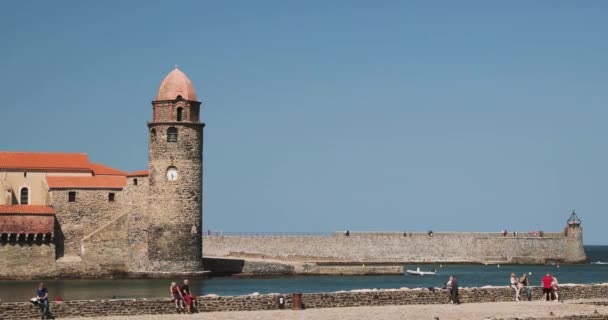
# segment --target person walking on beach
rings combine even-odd
[[[452,287],[451,292],[451,300],[452,300],[454,304],[460,304],[459,297],[458,286],[458,282],[456,276],[453,275],[452,277],[451,286]]]
[[[453,304],[454,302],[452,298],[452,286],[453,276],[450,276],[448,282],[447,282],[445,287],[447,290],[448,295],[450,300],[449,301],[450,304]]]
[[[39,283],[38,288],[36,291],[36,296],[39,308],[40,308],[41,319],[45,319],[45,318],[49,313],[50,309],[49,311],[48,291],[43,282]]]
[[[179,313],[184,311],[183,302],[184,298],[183,297],[180,289],[177,285],[176,282],[172,282],[170,288],[170,294],[172,298],[175,302],[176,311]]]
[[[510,287],[514,289],[515,291],[515,301],[519,302],[520,300],[520,291],[519,282],[515,274],[516,273],[511,273],[510,282]]]
[[[543,301],[551,301],[552,299],[552,285],[553,279],[549,273],[548,273],[541,279],[543,290]]]
[[[526,273],[525,273],[519,278],[519,282],[520,292],[521,294],[521,289],[524,289],[526,293],[526,298],[527,296],[528,301],[531,301],[531,289],[529,286],[529,281],[528,277]]]

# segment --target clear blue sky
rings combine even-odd
[[[571,208],[580,212],[587,244],[608,244],[605,228],[608,222],[608,1],[442,1],[188,1],[1,1],[0,6],[0,124],[0,150],[86,152],[91,160],[129,171],[147,168],[147,122],[151,117],[151,104],[161,79],[177,64],[192,79],[204,104],[205,139],[204,228],[232,231],[433,230],[441,231],[562,230]]]

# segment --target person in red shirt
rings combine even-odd
[[[553,279],[549,273],[548,273],[542,278],[543,294],[543,301],[551,301],[552,299],[552,285]]]

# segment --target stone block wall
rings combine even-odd
[[[114,219],[122,213],[124,200],[121,189],[79,189],[75,190],[65,189],[51,189],[52,205],[56,212],[56,217],[61,231],[63,235],[56,235],[56,243],[59,251],[58,256],[67,255],[80,256],[80,242],[83,238]],[[69,192],[76,192],[76,202],[68,202],[68,196]],[[115,201],[109,201],[109,193],[115,193]]]
[[[0,243],[0,279],[30,278],[36,274],[43,274],[48,272],[48,268],[54,264],[55,260],[55,246],[51,243],[32,243],[24,242],[22,243]]]
[[[425,233],[418,233],[403,235],[403,233],[352,233],[348,236],[338,233],[328,236],[204,236],[203,251],[206,257],[262,257],[283,260],[365,262],[388,262],[403,263],[407,262],[476,263],[494,262],[503,263],[544,263],[548,261],[571,263],[578,263],[586,260],[581,237],[567,237],[563,233],[547,234],[543,237],[523,235],[502,237],[497,233],[434,233],[432,237]]]
[[[302,295],[303,308],[326,308],[368,306],[434,304],[448,304],[448,297],[445,290],[430,291],[426,289],[397,289],[393,290],[360,290],[356,292],[315,293]],[[155,314],[175,314],[174,305],[169,299],[164,299],[135,299],[84,301],[51,302],[51,310],[56,318],[74,317],[96,317],[103,316]],[[279,309],[278,300],[281,295],[277,294],[263,295],[234,296],[220,297],[199,297],[200,305],[199,311],[203,312],[222,311],[246,311],[275,310]],[[512,301],[514,295],[512,289],[505,287],[495,287],[493,288],[467,288],[459,290],[461,303]],[[585,285],[563,286],[560,295],[566,300],[589,299],[605,299],[608,295],[608,285]],[[37,309],[28,302],[18,303],[0,303],[0,315],[6,319],[28,319],[37,317]],[[292,299],[292,294],[285,294],[285,309],[291,309]],[[541,299],[542,289],[534,287],[532,291],[534,300]]]
[[[96,265],[110,273],[123,273],[127,271],[127,263],[129,259],[128,242],[128,214],[125,213],[117,217],[117,218],[83,239],[81,242],[81,258],[87,264]]]

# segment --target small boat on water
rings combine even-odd
[[[421,271],[419,267],[415,270],[406,270],[406,273],[412,275],[418,275],[422,276],[427,275],[436,275],[436,271],[435,270],[429,271]]]
[[[591,264],[605,265],[608,264],[608,262],[596,261],[598,262],[591,262]]]

